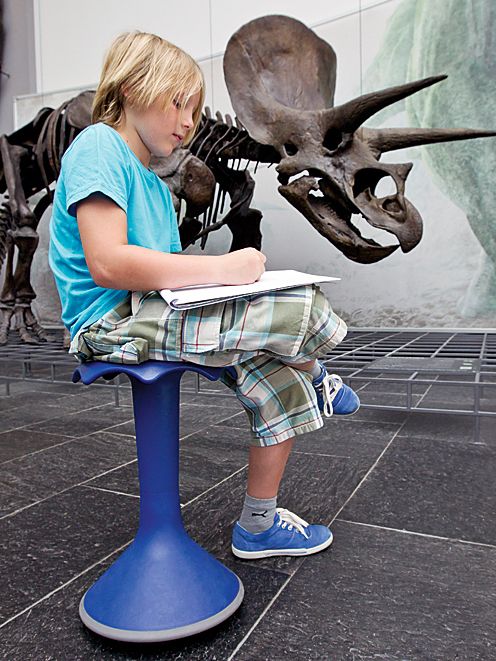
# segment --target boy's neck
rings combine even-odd
[[[117,127],[115,127],[117,131],[125,141],[137,157],[146,168],[149,167],[151,156],[150,152],[144,144],[135,128],[130,123],[126,122],[126,118],[124,114],[121,121]]]

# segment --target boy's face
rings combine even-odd
[[[199,92],[190,98],[184,106],[180,99],[175,100],[174,104],[167,109],[163,110],[163,101],[160,97],[148,108],[125,107],[125,120],[118,130],[126,139],[129,145],[147,167],[152,154],[158,157],[168,157],[175,148],[181,145],[186,134],[193,127],[193,113],[200,100]]]

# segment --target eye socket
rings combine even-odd
[[[177,109],[181,109],[182,108],[182,104],[180,100],[174,99],[173,102],[174,107]]]
[[[323,146],[327,149],[331,151],[335,151],[339,147],[342,142],[343,136],[342,132],[334,128],[330,128],[325,134],[323,142]]]
[[[356,172],[353,187],[353,194],[356,197],[368,189],[372,196],[379,198],[394,196],[398,193],[396,184],[393,178],[383,170],[371,168],[365,168]]]
[[[288,156],[293,156],[298,152],[298,148],[293,143],[289,142],[284,144],[284,148]]]

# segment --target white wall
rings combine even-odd
[[[183,5],[162,0],[51,0],[32,0],[36,48],[36,88],[33,95],[15,99],[16,114],[20,124],[34,115],[37,105],[56,104],[79,89],[96,85],[104,52],[111,40],[122,31],[132,29],[152,31],[176,43],[199,60],[206,76],[208,90],[207,104],[223,113],[232,111],[222,73],[222,55],[230,35],[244,23],[258,16],[277,13],[293,16],[314,28],[316,33],[331,44],[337,53],[338,68],[336,98],[337,104],[360,94],[365,70],[379,46],[387,21],[402,0],[319,0],[305,4],[298,0],[254,0],[248,2],[221,0],[191,0]],[[480,248],[462,212],[439,192],[421,161],[413,154],[415,165],[407,185],[407,195],[425,218],[425,234],[419,246],[408,255],[398,252],[376,265],[361,265],[350,262],[312,228],[278,193],[275,169],[260,168],[255,176],[256,184],[253,206],[263,211],[263,250],[267,254],[269,268],[292,268],[340,276],[343,282],[326,288],[335,306],[349,322],[362,326],[488,326],[489,318],[461,319],[456,307],[478,263]],[[42,271],[44,255],[41,249],[35,267],[34,287],[39,293],[38,308],[46,319],[55,320],[58,313],[51,290]],[[227,250],[230,242],[230,232],[222,230],[209,238],[208,253],[219,253]],[[412,155],[394,152],[394,163],[412,159]],[[404,125],[405,117],[398,115],[386,125]],[[46,222],[45,218],[41,226],[42,246],[46,246]],[[448,243],[442,239],[450,233],[457,238]],[[370,227],[366,236],[375,236]]]
[[[15,96],[36,91],[36,67],[33,10],[32,4],[33,0],[9,0],[3,3],[4,7],[3,11],[4,47],[2,66],[2,74],[0,78],[0,133],[10,133],[14,128],[13,105],[12,101]]]
[[[44,95],[55,91],[93,86],[97,81],[105,51],[114,37],[123,31],[135,29],[154,32],[178,45],[200,61],[209,61],[213,55],[222,55],[229,38],[236,29],[253,18],[270,14],[282,14],[294,17],[313,27],[346,16],[358,13],[360,9],[383,4],[392,0],[316,0],[312,3],[303,3],[299,0],[254,0],[247,2],[236,0],[191,0],[183,5],[165,0],[92,0],[31,0],[33,8],[36,49],[36,89],[31,91]],[[210,66],[205,69],[208,76]]]

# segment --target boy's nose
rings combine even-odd
[[[193,126],[194,122],[193,117],[193,109],[190,104],[186,104],[181,114],[181,122],[184,127],[189,130]]]
[[[185,112],[182,118],[182,123],[184,128],[188,130],[192,128],[193,124],[193,118],[192,113],[187,111],[188,112]]]

